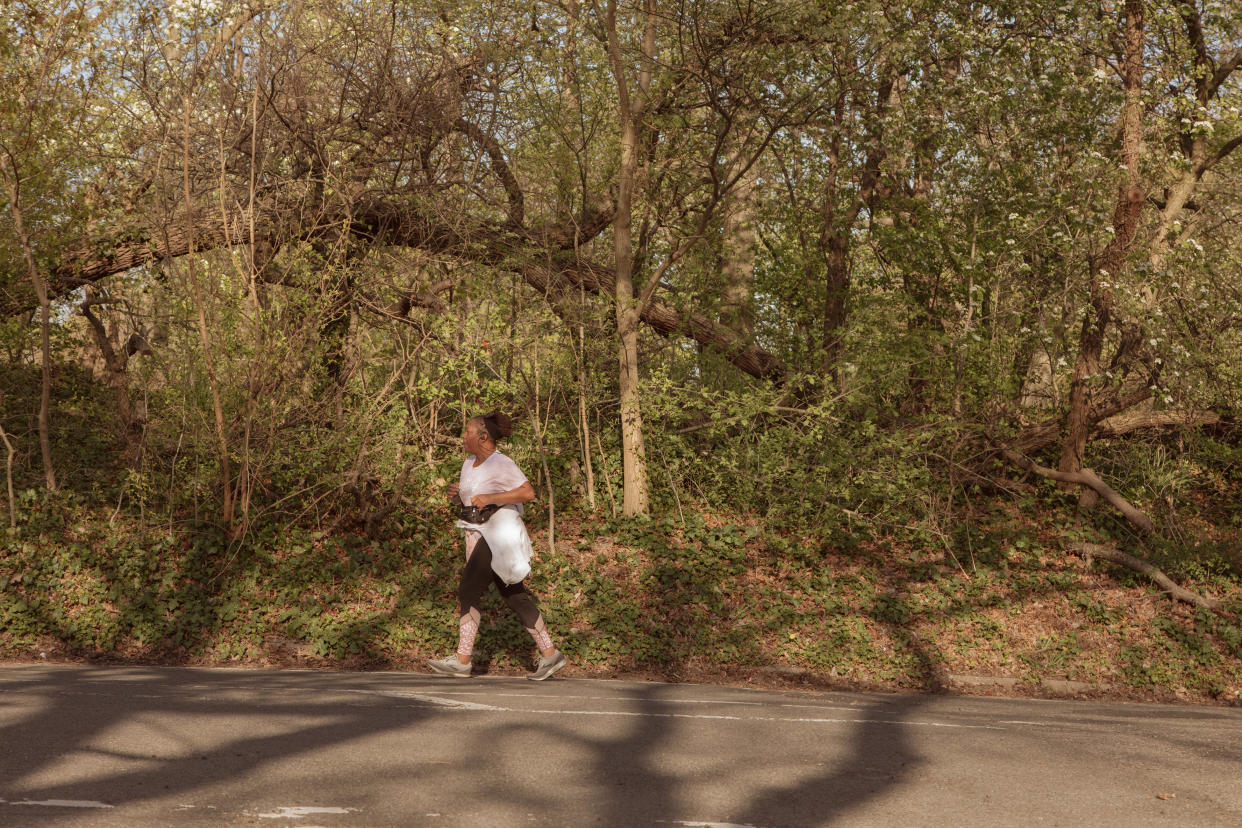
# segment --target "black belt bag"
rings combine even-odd
[[[491,504],[481,508],[472,505],[459,507],[459,519],[465,522],[475,524],[482,524],[487,522],[493,514],[502,508],[502,504]]]

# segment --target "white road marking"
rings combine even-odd
[[[917,726],[959,729],[973,729],[1004,730],[1005,728],[989,725],[978,725],[958,724],[930,721],[918,721],[897,719],[849,718],[777,717],[773,716],[747,717],[720,715],[666,713],[656,713],[637,711],[588,711],[566,710],[533,710],[516,710],[512,712],[521,712],[566,715],[603,715],[736,721],[743,722],[751,721],[803,723],[848,724],[889,724],[897,726]]]
[[[332,814],[347,814],[356,812],[360,809],[352,808],[328,807],[300,806],[283,806],[276,808],[274,812],[251,814],[247,814],[258,818],[273,819],[296,818],[313,815]]]
[[[13,805],[28,806],[37,806],[79,808],[109,809],[115,806],[96,801],[80,800],[68,800],[55,799],[39,801],[25,800],[8,802],[0,799],[0,803]]]
[[[611,696],[526,693],[490,693],[486,691],[459,690],[451,691],[436,691],[435,696],[474,696],[514,698],[538,698],[583,701],[633,701],[647,703],[653,702],[663,705],[723,705],[758,707],[769,706],[762,702],[692,699],[654,699],[638,696]],[[816,711],[835,711],[856,712],[860,708],[856,705],[837,705],[778,703],[770,706],[787,709],[806,709]],[[1050,723],[1013,720],[999,723],[1007,724],[1048,727]],[[820,719],[773,719],[773,721],[821,721]],[[357,690],[351,692],[376,693],[384,696],[384,691],[369,691]],[[498,710],[511,709],[480,705]],[[979,727],[983,726],[952,725],[962,727]],[[824,719],[823,721],[840,721],[833,719]],[[877,721],[872,718],[864,721]],[[653,713],[647,715],[666,715]]]
[[[425,702],[434,706],[456,709],[487,711],[507,711],[511,709],[453,699],[446,699],[431,695],[404,691],[349,690],[349,692],[385,697],[415,700]]]
[[[746,706],[764,706],[761,702],[734,701],[724,700],[676,699],[661,699],[655,700],[638,696],[601,696],[525,693],[488,693],[484,691],[445,691],[436,693],[440,695],[483,695],[491,697],[540,698],[565,699],[592,701],[638,701],[642,702],[657,701],[662,704],[683,704],[687,705],[706,704]],[[832,709],[849,709],[847,708],[828,708]]]
[[[645,703],[654,702],[663,705],[723,705],[758,707],[769,706],[765,702],[699,699],[655,699],[639,696],[612,695],[606,696],[586,695],[524,693],[491,693],[479,690],[461,690],[457,691],[436,691],[436,696],[475,696],[515,698],[542,698],[587,701],[633,701]],[[828,711],[858,711],[859,705],[838,705],[777,703],[770,706],[782,708],[797,708]],[[371,691],[353,691],[357,692],[373,692]]]
[[[990,725],[955,724],[942,722],[894,719],[757,716],[746,717],[721,714],[704,714],[637,711],[614,711],[518,708],[495,706],[438,697],[433,695],[399,691],[355,690],[348,691],[361,694],[420,701],[430,706],[450,709],[489,712],[507,712],[531,714],[636,717],[694,719],[724,721],[749,721],[838,724],[890,724],[900,726],[918,726],[960,729],[977,729],[1002,730],[1006,728]]]

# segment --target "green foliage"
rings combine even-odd
[[[0,140],[10,172],[0,206],[23,211],[37,266],[53,284],[51,441],[62,492],[44,492],[37,435],[39,339],[17,223],[0,223],[0,425],[11,439],[17,530],[4,537],[3,647],[23,653],[47,637],[75,652],[252,661],[284,648],[304,658],[365,661],[448,648],[453,630],[441,622],[457,563],[442,491],[461,463],[456,440],[466,416],[501,409],[517,426],[506,448],[537,485],[530,526],[559,536],[535,578],[576,662],[607,668],[791,664],[918,685],[947,662],[1037,676],[1092,670],[1087,633],[1057,625],[1066,619],[1125,642],[1125,678],[1138,686],[1224,691],[1236,678],[1237,626],[1166,612],[1142,641],[1128,610],[1103,599],[1059,550],[1072,539],[1135,546],[1175,578],[1225,597],[1237,593],[1242,491],[1239,247],[1237,194],[1239,116],[1236,77],[1202,100],[1201,68],[1180,13],[1152,10],[1144,130],[1142,233],[1121,273],[1095,274],[1101,251],[1115,238],[1116,127],[1124,96],[1113,64],[1084,56],[1112,54],[1121,21],[1093,5],[932,6],[693,5],[671,9],[659,28],[633,218],[636,290],[653,287],[638,362],[652,515],[617,519],[623,485],[611,231],[620,149],[619,95],[594,8],[393,4],[315,2],[272,7],[218,42],[225,9],[109,4],[92,22],[9,3],[0,32]],[[1211,431],[1160,429],[1090,442],[1085,462],[1158,522],[1155,537],[1140,539],[1110,510],[1077,511],[1075,497],[995,464],[994,443],[1064,421],[1068,385],[1101,290],[1112,302],[1096,399],[1152,385],[1152,411],[1214,412]],[[95,309],[115,356],[134,333],[151,344],[105,375],[98,341],[80,316],[80,277],[118,256],[128,271],[97,282]],[[498,670],[526,647],[521,628],[501,618],[485,630]],[[1203,6],[1204,45],[1225,43],[1238,26],[1236,10]],[[759,381],[733,364],[750,346],[786,367]],[[1190,180],[1195,205],[1166,225],[1157,202]],[[614,22],[628,62],[644,28],[627,9]],[[1143,578],[1108,568],[1109,583],[1143,595]],[[193,253],[157,253],[187,231],[195,218]],[[1046,610],[1025,639],[1014,617]]]

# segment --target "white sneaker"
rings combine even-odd
[[[462,664],[454,654],[446,658],[428,661],[427,664],[430,669],[437,674],[448,675],[459,678],[467,678],[471,676],[472,670],[472,663]]]
[[[528,679],[536,681],[544,680],[562,668],[567,665],[567,658],[557,649],[552,656],[548,657],[540,656],[534,672],[527,675]]]

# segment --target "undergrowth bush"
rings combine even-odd
[[[462,350],[456,369],[463,384],[491,375],[465,403],[468,411],[512,410],[518,429],[505,448],[536,482],[540,497],[526,513],[539,555],[531,581],[560,645],[583,670],[693,677],[780,666],[860,686],[929,688],[946,672],[994,672],[1037,681],[1058,676],[1158,693],[1227,699],[1242,686],[1236,534],[1241,451],[1228,432],[1148,445],[1116,440],[1092,444],[1093,466],[1157,520],[1157,535],[1142,539],[1108,507],[1074,512],[1075,497],[1038,478],[990,485],[960,452],[969,444],[960,422],[928,416],[900,418],[850,399],[794,411],[778,392],[709,388],[654,375],[648,409],[648,460],[654,509],[650,517],[618,518],[620,454],[614,431],[593,422],[597,509],[591,513],[584,498],[580,426],[541,409],[539,430],[516,406],[520,375],[505,382],[480,343]],[[456,633],[454,592],[463,554],[443,493],[462,463],[453,439],[462,423],[436,377],[412,385],[446,407],[435,432],[414,441],[403,433],[409,415],[396,406],[376,411],[362,429],[340,429],[324,418],[279,424],[261,442],[252,521],[239,535],[218,524],[218,468],[202,423],[181,433],[165,422],[151,434],[142,462],[125,467],[96,392],[58,397],[84,416],[57,416],[63,488],[50,494],[41,487],[30,430],[16,471],[17,525],[0,543],[0,655],[17,658],[48,651],[64,656],[208,663],[292,663],[409,666],[452,649]],[[1113,544],[1146,556],[1190,588],[1221,598],[1233,617],[1189,613],[1161,599],[1144,577],[1110,566],[1091,569],[1064,551],[1074,539]],[[479,655],[481,669],[522,670],[530,656],[530,638],[497,598],[488,597]],[[385,500],[396,508],[367,534],[348,516]],[[23,416],[8,396],[0,402],[7,430]],[[365,504],[350,481],[374,484]],[[557,543],[548,545],[553,515],[554,495]]]
[[[563,517],[558,545],[549,550],[541,521],[532,521],[538,555],[531,581],[554,635],[573,663],[589,672],[639,671],[668,677],[725,675],[786,665],[851,686],[928,688],[942,672],[1000,672],[1034,682],[1054,676],[1131,688],[1135,692],[1227,699],[1242,685],[1242,633],[1235,618],[1242,601],[1237,579],[1222,572],[1192,586],[1217,590],[1234,616],[1184,612],[1136,578],[1119,601],[1096,594],[1090,578],[1114,583],[1115,573],[1091,574],[1044,540],[1053,521],[1016,526],[1012,515],[1002,510],[977,524],[973,558],[897,539],[849,534],[842,526],[801,529],[685,503],[688,508],[655,518]],[[234,541],[208,523],[156,526],[93,507],[69,492],[32,504],[16,531],[4,532],[0,553],[0,656],[24,658],[48,651],[59,656],[207,663],[273,663],[412,666],[451,649],[455,641],[455,588],[462,561],[460,538],[443,503],[404,512],[383,537],[331,534],[272,523]],[[488,593],[477,656],[481,670],[525,670],[532,652],[529,637],[496,594]],[[1153,605],[1155,622],[1136,614],[1136,604]]]

